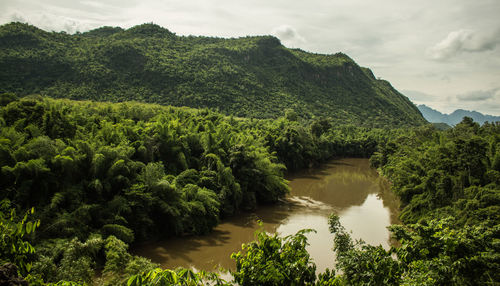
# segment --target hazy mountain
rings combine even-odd
[[[450,114],[444,114],[425,105],[418,105],[418,108],[426,120],[433,123],[445,123],[449,125],[455,125],[462,121],[463,117],[470,117],[476,122],[482,124],[485,122],[493,122],[500,121],[500,116],[485,115],[476,111],[471,111],[460,109],[456,110]]]
[[[299,116],[306,118],[319,117],[330,117],[338,123],[350,123],[367,126],[403,126],[424,124],[425,120],[412,102],[392,87],[389,82],[376,79],[370,70],[359,66],[345,54],[322,55],[284,47],[277,38],[270,36],[259,36],[227,39],[206,37],[179,36],[155,24],[144,24],[127,29],[104,27],[84,33],[71,35],[64,33],[47,32],[26,24],[12,23],[0,26],[0,91],[16,92],[21,95],[35,93],[62,98],[116,101],[133,100],[180,106],[215,108],[224,113],[245,117],[271,118],[283,115],[287,109],[294,109]]]

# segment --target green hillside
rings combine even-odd
[[[15,92],[21,95],[36,93],[59,98],[84,99],[103,101],[121,101],[132,100],[178,106],[215,108],[224,113],[243,117],[276,118],[283,115],[286,109],[293,109],[303,118],[330,117],[335,123],[350,123],[373,127],[418,125],[426,123],[417,108],[404,96],[395,90],[388,82],[376,79],[370,70],[359,66],[345,54],[319,55],[284,47],[277,38],[269,36],[248,37],[235,39],[227,39],[207,37],[179,36],[159,26],[152,24],[144,24],[125,30],[120,28],[104,27],[87,32],[71,35],[64,33],[47,32],[26,24],[12,23],[0,26],[0,92]]]

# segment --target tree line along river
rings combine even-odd
[[[399,203],[396,197],[390,190],[389,183],[370,167],[368,159],[347,158],[333,160],[319,167],[296,173],[289,176],[291,192],[285,199],[274,205],[262,206],[252,212],[245,212],[223,221],[209,235],[176,238],[143,244],[132,249],[132,253],[146,257],[166,268],[182,267],[213,271],[219,268],[234,269],[235,262],[230,258],[231,253],[241,249],[241,245],[254,239],[254,233],[259,227],[257,220],[263,221],[263,228],[269,233],[278,233],[283,236],[296,233],[300,229],[309,228],[317,231],[307,234],[309,245],[307,249],[317,266],[317,273],[333,267],[335,258],[332,249],[333,237],[328,228],[328,216],[333,212],[339,214],[341,223],[352,232],[353,238],[360,238],[373,245],[381,244],[387,249],[390,244],[390,235],[386,227],[397,222]]]

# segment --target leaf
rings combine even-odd
[[[31,233],[33,229],[33,225],[32,222],[28,222],[26,225],[26,233],[29,234]]]
[[[132,275],[127,281],[127,286],[137,286],[142,285],[142,277],[139,275]]]

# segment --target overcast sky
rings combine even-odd
[[[284,45],[318,53],[344,52],[362,66],[371,68],[376,76],[387,80],[417,104],[424,104],[447,113],[459,108],[500,116],[500,0],[421,0],[417,1],[403,0],[321,0],[298,1],[288,0],[185,0],[181,1],[151,0],[1,0],[0,5],[0,24],[16,21],[27,22],[49,31],[83,32],[103,25],[127,28],[141,23],[154,22],[179,35],[200,35],[226,37],[272,34],[280,38]]]

